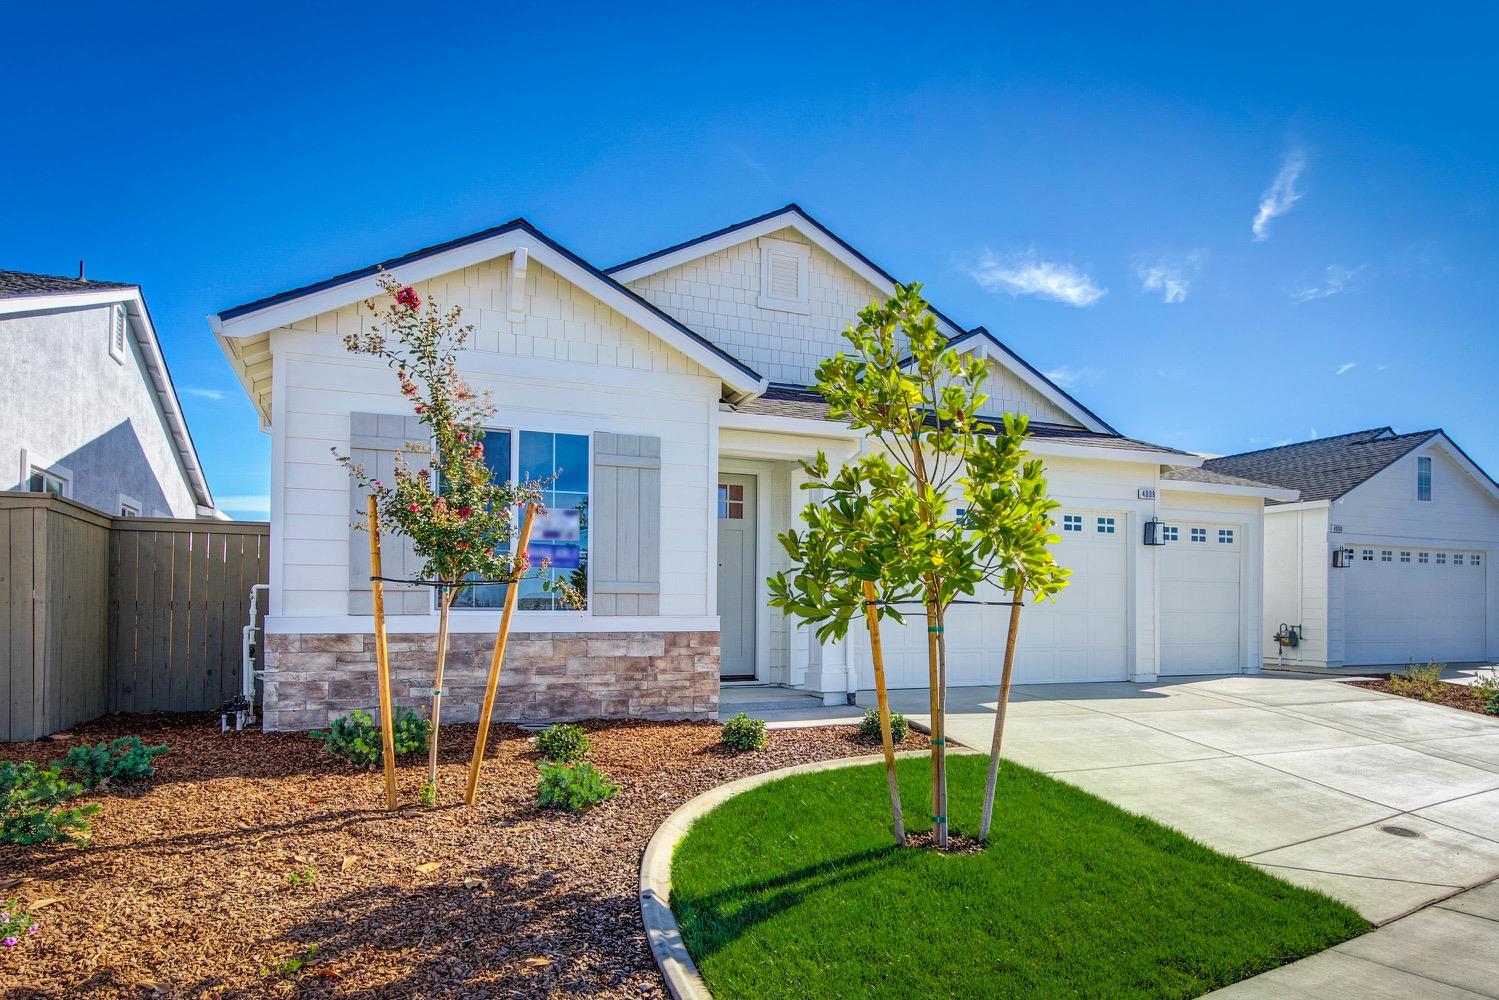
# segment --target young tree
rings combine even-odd
[[[901,606],[919,608],[926,621],[932,745],[932,823],[938,848],[948,843],[945,718],[946,684],[944,620],[954,601],[973,598],[984,583],[1014,592],[1020,583],[1037,598],[1050,596],[1065,586],[1066,571],[1049,564],[1049,509],[1039,462],[1023,462],[1026,418],[1007,416],[1001,428],[978,418],[987,363],[949,348],[917,286],[899,286],[888,302],[871,304],[844,333],[854,353],[837,355],[818,366],[817,387],[829,404],[831,416],[867,432],[879,447],[831,476],[825,455],[806,465],[809,489],[827,490],[831,499],[804,512],[807,533],[790,532],[781,539],[796,566],[790,579],[781,573],[771,582],[772,604],[819,626],[819,637],[843,637],[853,616],[860,614],[903,620]],[[879,600],[869,603],[861,591],[864,580],[874,584]]]
[[[506,553],[515,531],[514,513],[519,505],[540,505],[541,484],[510,482],[507,475],[497,480],[484,460],[482,423],[494,411],[490,399],[474,393],[458,374],[457,356],[474,327],[462,324],[460,308],[441,311],[433,298],[426,299],[386,274],[379,281],[388,299],[365,304],[376,320],[365,333],[346,336],[346,349],[381,359],[395,370],[400,390],[430,434],[430,442],[410,442],[397,456],[393,483],[382,482],[345,455],[336,457],[376,499],[381,522],[409,538],[422,564],[421,579],[436,582],[439,617],[431,708],[428,783],[435,795],[442,690],[448,647],[449,610],[464,579],[505,580],[514,588],[529,568],[523,553]],[[415,469],[406,456],[427,460]]]

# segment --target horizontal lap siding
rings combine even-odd
[[[463,305],[465,322],[475,322],[474,349],[461,355],[462,374],[479,393],[489,393],[498,411],[489,425],[582,434],[600,431],[658,437],[661,441],[660,615],[707,615],[709,416],[718,399],[720,382],[674,350],[532,262],[527,277],[526,320],[513,326],[503,319],[507,301],[508,261],[500,261],[416,286],[438,296],[441,305]],[[272,472],[281,503],[277,545],[281,566],[276,613],[287,616],[340,616],[348,613],[349,532],[352,520],[346,474],[330,452],[347,452],[351,412],[401,414],[410,410],[387,366],[345,353],[339,337],[366,323],[352,307],[273,333],[273,348],[283,355],[275,428],[284,462]]]

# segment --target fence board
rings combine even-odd
[[[198,711],[214,709],[238,692],[240,681],[240,628],[247,614],[250,586],[267,580],[268,527],[261,523],[111,517],[68,500],[35,494],[0,493],[0,736],[0,741],[29,740],[111,711]]]

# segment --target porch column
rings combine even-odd
[[[818,645],[815,635],[815,630],[799,619],[791,618],[787,620],[788,630],[788,683],[794,687],[802,687],[807,683],[810,667],[818,657],[814,648]],[[812,498],[811,494],[800,487],[808,480],[799,464],[791,463],[789,474],[790,501],[788,507],[790,514],[785,528],[801,529],[800,512]]]

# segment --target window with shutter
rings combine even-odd
[[[592,491],[590,505],[590,572],[592,592],[591,606],[594,616],[659,615],[660,557],[661,449],[658,437],[599,432],[594,435]]]
[[[808,313],[808,277],[810,257],[810,246],[769,238],[761,238],[760,245],[762,258],[761,285],[758,304],[761,308],[802,313]]]
[[[414,470],[427,466],[427,455],[420,450],[426,446],[428,432],[415,415],[351,413],[349,454],[353,462],[363,467],[369,476],[389,482],[394,480],[396,453],[403,453],[408,467]],[[365,532],[351,529],[349,541],[349,614],[372,615],[372,590],[370,580],[369,538]],[[420,575],[421,564],[408,538],[382,530],[382,568],[384,576],[412,580]],[[386,614],[426,614],[432,611],[432,605],[428,587],[387,583],[383,589]],[[364,522],[366,515],[368,493],[356,480],[350,479],[350,509],[353,522]]]

